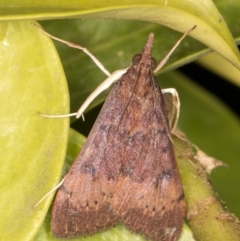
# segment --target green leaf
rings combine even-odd
[[[55,1],[37,1],[24,3],[20,3],[20,5],[18,0],[12,1],[10,5],[7,0],[2,3],[2,12],[1,19],[5,20],[28,19],[45,19],[69,17],[96,18],[105,18],[124,19],[141,20],[158,23],[169,27],[178,31],[184,32],[197,24],[197,29],[190,34],[192,36],[216,51],[230,61],[235,66],[240,69],[239,54],[229,30],[223,18],[212,1],[211,0],[197,1],[187,0],[183,1],[175,0],[168,1],[164,0],[152,0],[147,2],[144,0],[141,1],[137,0],[118,2],[112,0],[100,2],[85,1],[83,0],[79,1],[71,0],[67,2],[63,0],[59,1],[56,7]]]
[[[36,208],[33,207],[59,180],[64,159],[66,148],[69,122],[68,119],[60,120],[41,117],[38,113],[63,113],[69,111],[69,102],[68,91],[64,74],[60,62],[53,45],[48,39],[37,31],[28,22],[2,22],[0,25],[0,49],[1,59],[0,70],[1,74],[0,79],[1,83],[0,94],[0,113],[1,117],[0,132],[1,157],[0,196],[0,240],[13,240],[24,241],[31,240],[40,226],[46,214],[52,199],[52,195]]]
[[[201,65],[212,72],[231,82],[237,86],[240,87],[240,71],[236,68],[229,62],[227,61],[216,53],[214,52],[212,52],[203,57],[198,60],[197,59],[197,63]]]

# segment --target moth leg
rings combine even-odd
[[[73,112],[75,113],[66,114],[56,115],[51,115],[39,113],[39,115],[47,118],[64,118],[74,116],[78,115],[77,114],[77,112]]]
[[[128,68],[126,69],[118,70],[116,71],[99,85],[88,97],[77,112],[68,114],[58,115],[50,115],[42,114],[40,113],[41,116],[48,118],[63,118],[67,117],[76,116],[76,118],[78,118],[82,115],[83,117],[83,113],[93,100],[102,92],[107,89],[121,77],[126,72]],[[60,186],[61,186],[65,178],[60,182],[60,183],[46,194],[34,207],[38,206],[41,202],[53,192]]]
[[[121,78],[121,76],[129,69],[127,68],[125,69],[117,70],[99,85],[87,98],[77,112],[76,117],[77,118],[79,118],[87,108],[94,99],[101,93],[105,90],[107,89],[114,83]]]
[[[70,42],[63,40],[52,35],[47,32],[34,23],[32,21],[31,24],[43,33],[53,39],[63,43],[69,46],[70,47],[74,48],[79,49],[86,53],[93,61],[107,76],[111,76],[111,74],[103,65],[88,49],[80,45]]]
[[[94,62],[108,77],[108,78],[99,85],[89,96],[85,101],[78,111],[74,113],[59,115],[49,115],[40,113],[41,116],[49,118],[63,118],[67,117],[76,116],[76,118],[79,118],[94,99],[101,93],[108,88],[119,79],[120,79],[123,74],[126,73],[127,69],[118,70],[111,74],[110,73],[94,55],[86,48],[80,45],[70,42],[63,40],[52,35],[47,32],[34,23],[32,22],[30,23],[40,31],[51,38],[68,45],[70,47],[79,49],[86,53]]]
[[[61,181],[60,183],[59,183],[54,187],[40,199],[33,207],[34,208],[36,208],[41,202],[42,204],[42,200],[43,201],[49,196],[57,190],[63,183],[66,177],[66,175]]]
[[[174,131],[177,125],[179,117],[180,111],[180,101],[178,93],[175,88],[168,88],[166,89],[162,89],[162,92],[163,94],[170,93],[172,97],[172,104],[171,117],[169,119],[169,123],[171,132],[175,132]]]
[[[56,115],[50,115],[39,113],[41,116],[49,118],[63,118],[67,117],[76,116],[76,118],[80,118],[78,117],[83,116],[83,113],[95,98],[101,93],[105,90],[107,89],[114,83],[121,78],[122,75],[126,72],[128,68],[125,69],[117,70],[99,85],[87,98],[81,106],[77,112],[72,113],[68,114]]]

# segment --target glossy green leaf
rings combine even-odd
[[[240,71],[236,68],[230,63],[216,53],[214,52],[212,52],[201,58],[197,61],[197,63],[214,73],[224,78],[229,81],[230,81],[237,86],[240,87]]]
[[[10,3],[6,1],[1,4],[3,13],[0,17],[4,20],[29,19],[45,19],[71,17],[94,18],[104,18],[125,19],[140,20],[158,23],[179,31],[184,32],[192,27],[192,26],[197,25],[196,31],[192,32],[191,35],[219,53],[231,62],[235,66],[240,69],[239,54],[232,37],[223,18],[212,1],[210,0],[195,1],[189,0],[182,1],[176,0],[152,0],[147,2],[144,0],[140,1],[135,0],[118,2],[111,0],[106,2],[84,1],[86,0],[79,1],[71,0],[67,2],[63,0],[59,1],[56,5],[55,1],[39,1],[20,3],[16,0]]]
[[[238,0],[233,0],[229,1],[225,0],[214,0],[214,2],[226,21],[231,32],[235,40],[236,44],[240,45],[240,33],[239,29],[240,17],[239,10],[240,12],[240,5]],[[210,54],[208,58],[207,56],[202,60],[200,59],[201,63],[200,64],[208,69],[213,72],[221,76],[227,80],[230,81],[239,87],[240,85],[240,79],[239,70],[235,68],[228,63],[223,59],[215,53],[216,54]]]
[[[69,122],[68,119],[61,120],[44,118],[39,115],[39,112],[46,113],[63,113],[69,111],[69,102],[68,91],[64,74],[54,47],[48,39],[33,28],[29,22],[1,22],[0,27],[0,70],[1,74],[0,79],[1,83],[0,92],[0,116],[1,114],[0,127],[1,163],[0,169],[1,173],[0,180],[0,240],[11,240],[24,241],[31,240],[40,226],[47,212],[49,206],[52,199],[52,195],[36,208],[33,207],[42,197],[48,191],[58,182],[62,167],[66,149]]]
[[[239,1],[237,0],[229,0],[231,1],[225,0],[214,0],[214,2],[216,6],[223,16],[234,38],[238,45],[240,43],[240,39],[239,28],[240,17],[239,13],[240,9]]]

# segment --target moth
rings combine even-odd
[[[115,72],[109,78],[112,82],[118,80],[108,96],[81,152],[72,166],[59,189],[53,207],[51,225],[53,234],[60,238],[74,238],[93,234],[111,228],[120,222],[126,225],[131,231],[139,233],[154,241],[176,241],[180,236],[185,218],[186,206],[182,184],[175,157],[173,143],[171,139],[171,130],[164,101],[163,94],[153,74],[164,65],[168,58],[184,37],[197,26],[195,26],[185,33],[159,65],[156,68],[156,61],[151,55],[154,37],[153,32],[149,36],[147,42],[141,54],[137,54],[133,57],[131,66],[127,69]],[[107,86],[103,85],[91,95],[75,115],[79,117],[92,99]],[[59,40],[71,46],[75,48],[75,44]],[[94,59],[88,51],[80,46],[90,57]],[[39,29],[52,38],[58,39]]]
[[[185,216],[186,208],[182,183],[176,162],[167,113],[162,93],[153,73],[157,63],[151,56],[154,35],[150,34],[147,42],[141,54],[135,55],[132,60],[132,64],[117,82],[109,94],[81,152],[71,168],[57,194],[53,208],[51,225],[54,236],[64,238],[74,238],[78,236],[84,236],[108,229],[121,222],[127,226],[130,230],[144,235],[152,240],[158,241],[160,240],[173,241],[178,239],[182,229]]]

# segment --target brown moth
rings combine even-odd
[[[163,97],[161,90],[153,74],[156,62],[151,56],[154,35],[150,34],[147,42],[141,54],[137,54],[133,58],[131,67],[127,71],[118,81],[111,91],[96,121],[80,154],[71,168],[57,194],[53,209],[51,225],[54,236],[64,238],[74,238],[78,236],[84,236],[108,229],[121,222],[130,230],[144,235],[148,238],[155,241],[174,241],[178,239],[182,230],[186,209],[182,184],[175,158],[170,129]]]

